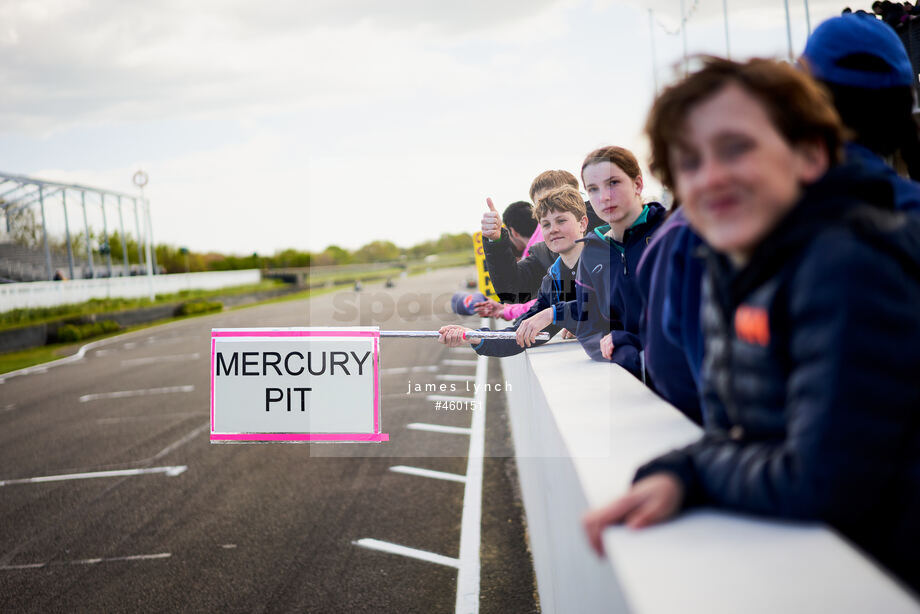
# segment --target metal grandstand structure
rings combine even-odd
[[[28,281],[61,279],[66,269],[67,279],[125,276],[144,273],[151,276],[157,272],[156,254],[153,245],[149,200],[141,196],[77,184],[69,184],[0,172],[0,214],[5,220],[0,226],[0,276],[6,281]],[[15,222],[31,210],[40,214],[40,246],[17,243],[12,238]],[[135,256],[127,252],[132,229],[136,236],[136,265],[133,269],[129,262]],[[112,254],[108,240],[117,232],[122,253]],[[57,237],[55,244],[60,247],[61,239],[66,249],[52,250],[51,242]],[[126,217],[135,226],[126,233],[125,226]],[[113,255],[121,260],[120,264],[113,264]],[[116,220],[118,228],[111,228]]]

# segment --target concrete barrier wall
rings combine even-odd
[[[620,367],[590,361],[576,342],[551,343],[502,360],[505,379],[512,385],[507,394],[516,456],[542,612],[734,613],[815,612],[919,612],[920,604],[871,561],[833,531],[824,525],[772,521],[708,509],[695,510],[663,525],[639,531],[612,526],[604,535],[607,558],[599,560],[588,547],[579,521],[586,510],[605,504],[628,489],[636,469],[651,458],[697,439],[701,430]]]
[[[151,294],[169,294],[187,290],[207,290],[258,283],[261,278],[259,269],[162,275],[108,278],[102,279],[83,279],[63,281],[0,284],[0,312],[21,308],[47,307],[84,302],[91,299],[147,297]]]

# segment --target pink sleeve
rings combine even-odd
[[[532,245],[538,242],[543,242],[543,236],[542,227],[538,224],[535,230],[530,238],[527,243],[523,252],[522,257],[525,258],[529,255],[529,251]]]
[[[509,321],[513,320],[527,312],[537,299],[532,299],[532,300],[522,304],[504,304],[502,318]]]

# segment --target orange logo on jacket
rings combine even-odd
[[[745,342],[762,346],[768,346],[770,340],[769,319],[767,311],[763,308],[742,305],[737,308],[734,319],[735,331],[738,338]]]

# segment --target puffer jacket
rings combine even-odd
[[[684,483],[684,506],[705,504],[777,517],[828,522],[916,588],[920,588],[920,388],[920,219],[892,209],[892,192],[885,178],[850,165],[830,170],[822,180],[808,187],[799,203],[757,249],[743,269],[736,271],[724,257],[710,254],[703,292],[703,323],[705,346],[702,386],[706,433],[701,441],[652,461],[639,470],[636,479],[661,471],[672,472]]]

